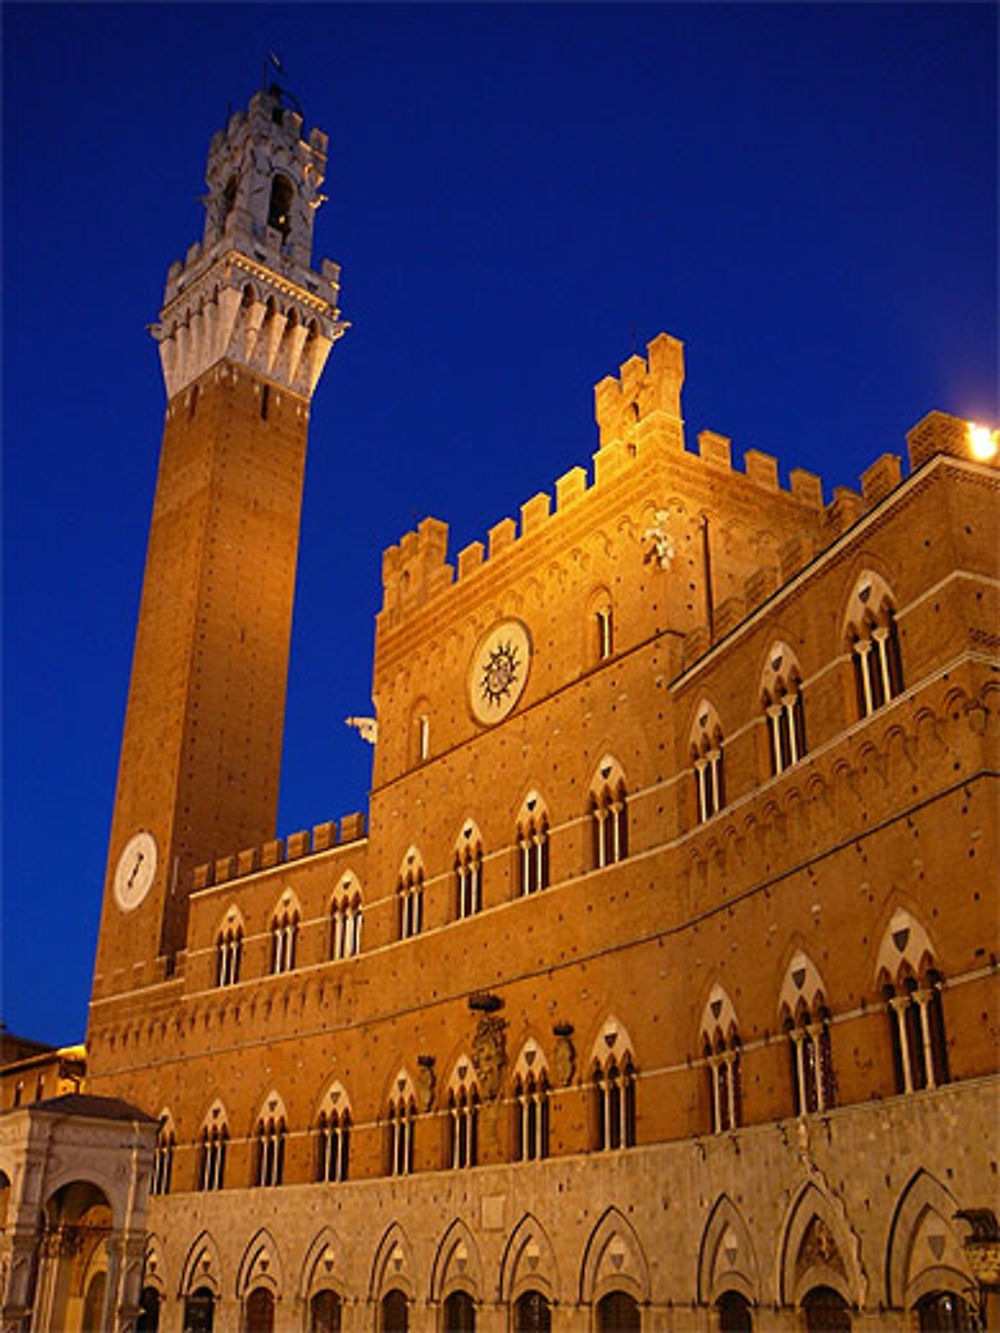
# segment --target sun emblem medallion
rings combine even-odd
[[[468,684],[471,709],[476,720],[487,725],[495,723],[509,715],[522,695],[527,679],[531,653],[530,638],[527,629],[521,622],[511,620],[498,623],[479,643],[471,661]]]

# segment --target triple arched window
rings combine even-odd
[[[905,910],[899,908],[891,920],[880,950],[878,970],[888,1014],[896,1089],[901,1094],[937,1087],[950,1081],[944,1010],[942,1000],[943,977],[937,968],[931,943],[923,927]]]
[[[456,844],[454,865],[455,885],[455,914],[458,919],[463,919],[478,913],[482,907],[482,843],[478,829],[473,821],[468,820],[463,827]]]
[[[362,924],[362,901],[360,885],[352,872],[348,872],[342,879],[333,897],[330,912],[330,958],[336,960],[352,957],[360,953]]]
[[[771,647],[763,675],[761,690],[767,728],[771,772],[776,776],[798,762],[806,753],[805,719],[801,688],[801,675],[796,657],[785,643],[777,642]]]
[[[598,869],[620,862],[628,857],[628,818],[627,791],[623,772],[615,759],[607,755],[600,763],[591,785],[591,807],[594,866]]]
[[[480,1096],[478,1086],[469,1060],[463,1056],[457,1063],[448,1087],[447,1106],[449,1117],[449,1164],[452,1169],[462,1169],[476,1165],[478,1161]]]
[[[834,1105],[835,1095],[834,1074],[828,1010],[822,982],[812,961],[800,952],[791,959],[783,985],[779,1007],[781,1024],[789,1039],[789,1052],[794,1111],[798,1116],[825,1111]]]
[[[294,970],[300,918],[300,913],[293,894],[289,889],[284,895],[273,917],[271,927],[271,974],[280,974]]]
[[[209,1113],[201,1133],[198,1178],[198,1188],[203,1191],[213,1191],[223,1189],[224,1183],[227,1147],[229,1136],[225,1113],[220,1103],[216,1103]]]
[[[904,687],[899,636],[895,616],[895,600],[885,581],[872,571],[865,571],[857,581],[849,604],[845,625],[845,634],[851,648],[859,717],[867,717],[902,692]]]
[[[286,1133],[286,1113],[280,1098],[273,1092],[267,1099],[260,1113],[256,1127],[253,1183],[258,1186],[266,1187],[282,1185],[283,1179]]]
[[[339,1084],[334,1084],[327,1094],[317,1119],[315,1141],[315,1157],[314,1180],[322,1182],[340,1182],[348,1179],[352,1120],[348,1101],[343,1089]]]
[[[164,1195],[169,1193],[171,1188],[173,1163],[176,1144],[176,1133],[173,1121],[168,1110],[160,1115],[153,1161],[153,1168],[150,1183],[150,1193],[154,1195]]]
[[[423,897],[424,875],[423,863],[417,850],[412,847],[405,856],[397,886],[398,924],[399,938],[405,940],[420,933],[423,926]]]
[[[397,1075],[389,1101],[387,1118],[388,1132],[387,1141],[389,1174],[399,1176],[409,1174],[414,1170],[414,1151],[415,1123],[417,1111],[413,1085],[406,1070],[402,1069]]]
[[[615,1019],[609,1019],[598,1038],[592,1054],[592,1080],[594,1099],[595,1146],[599,1150],[613,1150],[633,1146],[636,1140],[636,1077],[634,1060],[629,1039]]]
[[[514,1134],[514,1159],[520,1161],[528,1161],[547,1157],[549,1150],[549,1079],[544,1057],[537,1043],[532,1039],[525,1044],[515,1066],[513,1086]]]
[[[728,996],[721,986],[714,986],[702,1019],[702,1051],[708,1075],[712,1133],[721,1133],[738,1127],[742,1120],[742,1086],[740,1062],[740,1041],[735,1013]]]
[[[516,879],[519,896],[526,896],[548,887],[550,881],[549,862],[549,821],[545,805],[538,793],[533,790],[526,796],[518,817],[516,832],[517,860]]]
[[[220,987],[235,985],[240,979],[244,930],[242,920],[234,907],[229,912],[223,925],[218,934],[216,944],[216,984]]]
[[[706,700],[702,700],[697,709],[689,740],[694,775],[698,818],[699,822],[705,822],[713,817],[722,809],[726,802],[723,755],[723,734],[721,724],[715,708]]]

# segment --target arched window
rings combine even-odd
[[[740,1042],[736,1017],[728,996],[721,986],[715,986],[711,994],[702,1021],[701,1039],[703,1056],[708,1074],[712,1133],[721,1133],[737,1128],[742,1122],[742,1081],[740,1063]]]
[[[858,580],[849,603],[844,632],[852,651],[859,717],[866,717],[900,694],[904,687],[898,630],[895,618],[895,600],[884,579],[868,570]]]
[[[517,854],[517,880],[519,896],[526,896],[548,887],[550,881],[549,872],[549,820],[543,801],[536,791],[531,791],[525,799],[518,817],[516,834]]]
[[[279,173],[273,177],[268,214],[268,225],[279,231],[284,239],[288,237],[291,227],[291,211],[294,198],[294,188],[291,181],[285,176]]]
[[[140,1313],[135,1328],[137,1333],[158,1333],[161,1301],[160,1292],[154,1287],[146,1285],[142,1289],[140,1295]]]
[[[285,1110],[280,1098],[275,1094],[270,1094],[258,1118],[255,1136],[255,1160],[253,1182],[256,1186],[267,1187],[278,1186],[283,1183],[283,1176],[286,1134],[286,1119]]]
[[[456,845],[454,866],[456,905],[456,918],[463,919],[478,913],[482,907],[482,850],[481,837],[475,824],[470,819],[463,827]]]
[[[613,605],[611,595],[607,588],[599,588],[591,595],[586,604],[588,639],[587,663],[598,663],[610,659],[614,651],[614,626]]]
[[[184,1333],[213,1333],[215,1297],[209,1287],[199,1287],[185,1297],[183,1323]]]
[[[309,1306],[309,1333],[340,1333],[342,1325],[341,1315],[342,1305],[339,1295],[332,1290],[326,1289],[313,1294]]]
[[[591,787],[591,812],[593,827],[594,866],[599,869],[621,861],[628,857],[628,826],[627,793],[624,775],[616,760],[607,756],[599,765]]]
[[[388,1106],[387,1123],[388,1129],[387,1142],[389,1174],[399,1176],[409,1174],[413,1171],[414,1153],[415,1122],[417,1111],[413,1085],[406,1070],[402,1068],[395,1079]]]
[[[513,1333],[551,1333],[552,1323],[551,1305],[547,1298],[539,1291],[531,1290],[521,1294],[514,1303],[513,1314]]]
[[[393,1289],[386,1293],[381,1302],[380,1321],[380,1327],[381,1333],[408,1333],[409,1328],[408,1309],[408,1303],[405,1294],[398,1289]]]
[[[834,1076],[828,1012],[821,979],[811,960],[800,951],[791,960],[783,984],[779,1009],[779,1020],[789,1039],[790,1066],[794,1111],[799,1116],[827,1110],[834,1105]]]
[[[173,1162],[176,1145],[176,1135],[174,1123],[168,1110],[160,1115],[153,1161],[153,1168],[150,1183],[150,1193],[154,1195],[165,1195],[170,1192],[172,1177]]]
[[[224,1111],[217,1102],[205,1122],[201,1135],[198,1179],[200,1190],[205,1191],[221,1190],[224,1186],[226,1155],[229,1134]]]
[[[753,1333],[753,1322],[750,1304],[743,1295],[733,1290],[723,1292],[715,1304],[718,1315],[718,1333]]]
[[[282,974],[294,969],[300,916],[297,904],[291,891],[286,891],[273,917],[271,927],[271,974]]]
[[[217,936],[216,947],[216,985],[222,987],[237,984],[240,978],[244,930],[242,919],[235,908],[231,907]]]
[[[843,1297],[833,1288],[822,1286],[811,1289],[802,1299],[802,1307],[805,1318],[806,1333],[850,1333],[852,1326],[849,1306]]]
[[[723,734],[718,715],[712,705],[703,700],[696,711],[696,718],[691,730],[690,747],[694,773],[698,818],[699,822],[706,822],[717,814],[726,804],[723,746]]]
[[[772,774],[777,775],[798,762],[806,753],[804,710],[801,691],[801,674],[795,656],[785,643],[777,642],[770,650],[763,675],[761,690],[766,721]]]
[[[950,1291],[936,1291],[923,1296],[916,1305],[920,1333],[971,1333],[982,1328],[977,1312],[963,1294]]]
[[[880,949],[878,970],[889,1021],[897,1092],[906,1093],[937,1087],[949,1081],[949,1066],[942,994],[943,978],[936,967],[930,941],[922,926],[901,908],[893,916]]]
[[[462,1169],[476,1165],[478,1161],[478,1147],[480,1095],[470,1061],[463,1057],[457,1063],[449,1084],[447,1102],[449,1117],[449,1164],[452,1169]]]
[[[476,1325],[476,1313],[475,1304],[471,1296],[463,1291],[454,1291],[448,1295],[444,1303],[443,1314],[443,1333],[475,1333]]]
[[[399,938],[405,940],[419,934],[422,930],[423,918],[423,899],[424,869],[419,853],[412,847],[404,859],[397,886],[398,918]]]
[[[327,1093],[317,1119],[314,1180],[321,1182],[340,1182],[348,1180],[351,1129],[352,1123],[349,1103],[343,1088],[336,1082]]]
[[[547,1157],[549,1150],[549,1086],[547,1074],[543,1070],[537,1075],[531,1070],[525,1076],[517,1075],[514,1084],[515,1116],[515,1160],[528,1161]]]
[[[341,880],[332,900],[330,912],[330,958],[336,960],[355,956],[360,952],[363,914],[360,884],[352,872],[348,872]]]
[[[599,1150],[613,1150],[634,1146],[636,1119],[635,1067],[630,1041],[615,1019],[608,1019],[595,1044],[592,1056],[592,1081],[594,1096],[595,1147]]]
[[[258,1287],[250,1292],[246,1300],[246,1312],[245,1333],[273,1333],[274,1326],[275,1302],[272,1292],[265,1287]]]
[[[613,1291],[602,1297],[597,1306],[597,1333],[639,1333],[641,1327],[639,1308],[634,1298],[625,1292]]]

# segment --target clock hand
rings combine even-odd
[[[137,858],[128,880],[128,886],[131,888],[142,863],[144,859],[144,855],[140,850],[137,854]]]

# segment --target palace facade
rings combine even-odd
[[[124,733],[87,1041],[87,1089],[8,1110],[0,1120],[0,1164],[7,1178],[3,1328],[430,1332],[995,1329],[1000,1319],[997,1030],[997,458],[963,421],[932,411],[907,436],[907,464],[889,452],[827,500],[820,478],[749,449],[737,467],[730,440],[707,430],[689,441],[682,422],[683,344],[663,333],[597,386],[594,467],[576,467],[449,560],[447,525],[430,517],[385,553],[373,672],[374,717],[355,721],[375,749],[368,810],[278,839],[275,824],[303,469],[311,395],[343,324],[336,264],[311,268],[312,230],[328,143],[275,95],[261,93],[210,142],[205,234],[170,271],[157,337],[169,397]]]

